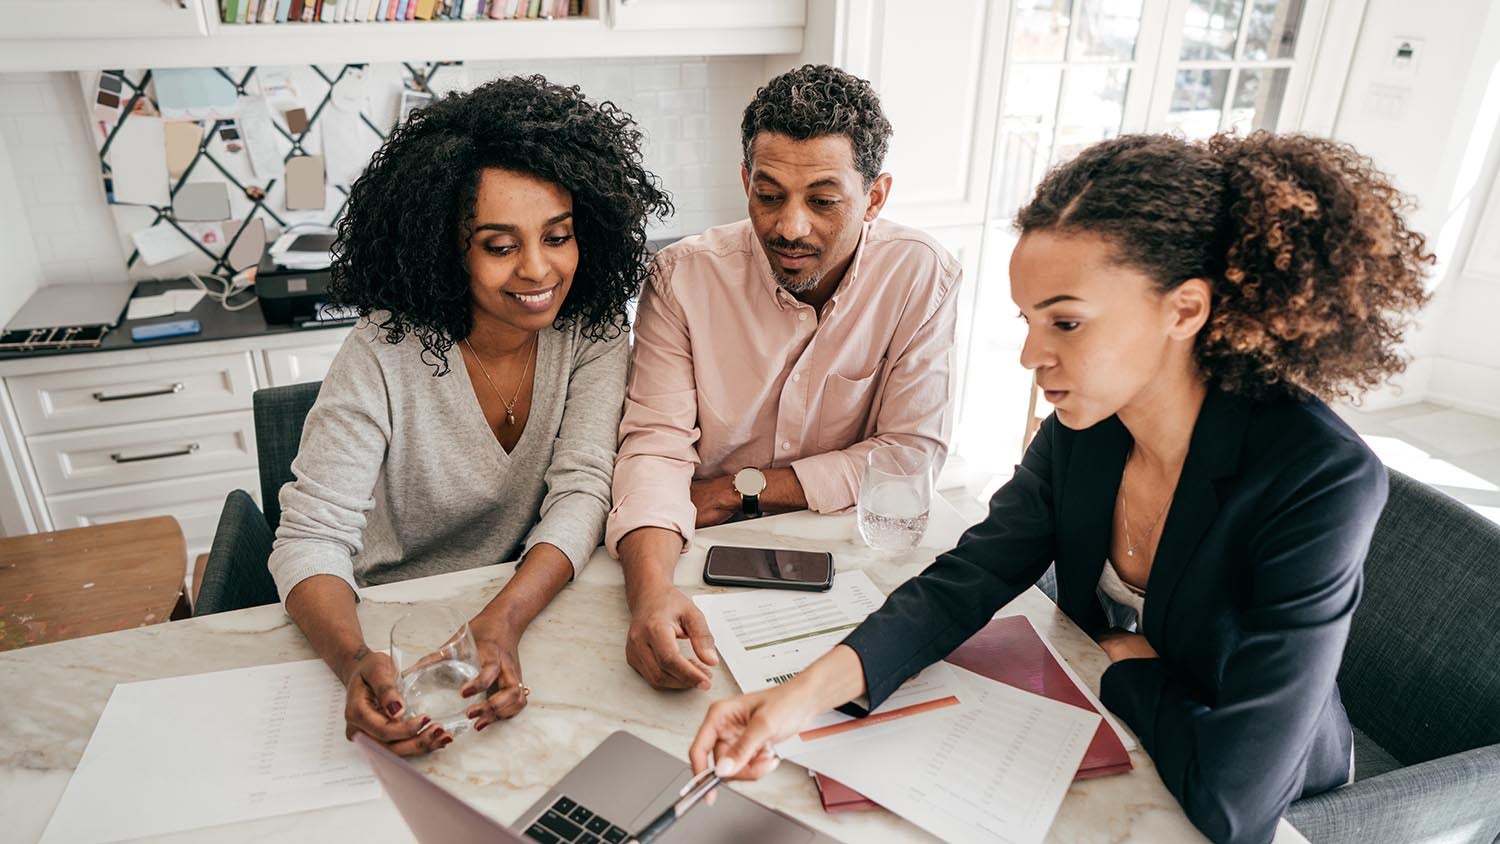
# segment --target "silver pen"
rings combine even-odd
[[[643,829],[624,844],[649,844],[654,841],[712,790],[723,782],[713,768],[709,768],[691,778],[679,792],[679,798]]]

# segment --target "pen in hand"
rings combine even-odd
[[[722,783],[722,779],[716,774],[712,767],[692,777],[680,791],[678,799],[632,838],[625,844],[649,844],[656,839],[716,787]]]

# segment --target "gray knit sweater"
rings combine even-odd
[[[308,418],[293,467],[295,479],[280,490],[282,514],[269,564],[283,602],[296,583],[318,573],[336,574],[355,587],[407,579],[520,559],[535,544],[546,541],[562,550],[578,572],[600,541],[610,502],[610,486],[628,362],[628,336],[592,343],[573,329],[540,332],[530,415],[516,449],[507,455],[488,427],[457,348],[449,352],[450,373],[436,378],[414,336],[392,346],[370,323],[361,323],[348,337],[333,362]]]

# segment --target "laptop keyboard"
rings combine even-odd
[[[566,797],[560,797],[525,833],[527,837],[543,844],[620,844],[631,837],[627,831]]]

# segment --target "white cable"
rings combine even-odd
[[[230,279],[211,273],[197,274],[188,272],[187,279],[210,299],[216,302],[225,310],[231,312],[242,310],[257,302],[258,298],[252,291],[254,280],[254,269],[241,272]],[[231,304],[230,300],[239,295],[248,291],[251,295],[247,300]],[[223,286],[221,290],[211,289],[205,281],[205,277]]]

